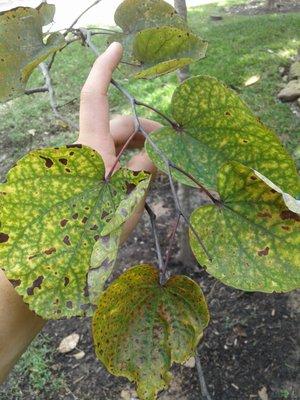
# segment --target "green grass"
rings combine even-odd
[[[214,4],[199,7],[190,11],[188,20],[194,31],[210,42],[206,59],[191,66],[190,71],[192,75],[203,74],[214,76],[235,88],[258,116],[278,133],[291,153],[295,156],[297,151],[300,160],[300,150],[296,150],[299,139],[299,121],[288,105],[277,101],[276,96],[282,84],[278,70],[280,66],[289,65],[300,44],[296,36],[300,23],[300,14],[261,15],[253,17],[237,16],[225,16],[222,21],[214,22],[208,17],[214,13],[222,13],[222,7]],[[73,140],[77,134],[68,130],[53,117],[48,101],[48,94],[37,94],[32,96],[22,97],[0,107],[0,143],[11,158],[16,158],[23,154],[31,140],[33,148],[42,142],[51,145],[59,145]],[[23,356],[15,368],[4,388],[0,390],[0,399],[23,399],[24,390],[35,398],[39,398],[39,392],[57,393],[63,385],[63,378],[58,378],[50,367],[53,359],[53,352],[45,336],[40,336]],[[52,75],[59,104],[63,105],[75,98],[73,105],[63,106],[60,111],[75,122],[78,116],[79,96],[81,88],[93,62],[95,56],[88,50],[76,42],[57,56],[53,69]],[[171,94],[177,84],[177,75],[173,74],[151,81],[135,81],[131,80],[123,82],[127,89],[138,98],[168,113]],[[128,105],[115,89],[110,89],[110,101],[112,112],[129,113]],[[30,79],[28,87],[40,86],[44,83],[38,69]],[[244,81],[253,75],[260,75],[261,79],[254,86],[244,87]],[[95,41],[100,50],[104,48],[104,39],[98,37]],[[141,115],[157,117],[146,110],[141,109]],[[35,133],[34,138],[27,132],[33,129]]]
[[[268,125],[278,133],[292,154],[296,156],[296,146],[299,139],[298,120],[288,105],[277,101],[276,96],[282,84],[278,70],[280,66],[288,65],[300,44],[300,40],[296,36],[300,21],[300,14],[277,14],[248,17],[244,16],[225,16],[221,22],[213,22],[208,16],[215,13],[222,13],[223,8],[215,3],[192,9],[189,14],[189,21],[193,30],[209,42],[207,57],[191,66],[191,75],[204,74],[214,76],[235,88],[256,114]],[[23,97],[0,107],[1,133],[7,134],[14,148],[22,147],[23,142],[28,140],[28,130],[35,129],[35,141],[43,137],[44,142],[57,145],[73,140],[75,134],[69,131],[53,117],[48,102],[47,94],[38,94],[31,96]],[[52,73],[59,104],[63,105],[75,98],[73,105],[62,107],[60,111],[75,122],[78,116],[78,100],[81,88],[92,64],[94,57],[90,51],[76,42],[58,55]],[[130,92],[147,103],[151,104],[167,113],[170,99],[177,82],[176,74],[172,74],[152,81],[135,81],[131,80],[123,82]],[[115,89],[110,89],[110,103],[113,112],[129,113],[129,106]],[[36,70],[27,87],[32,87],[43,84],[40,73]],[[260,75],[261,79],[254,86],[244,87],[244,81],[253,75]],[[98,37],[94,40],[100,50],[104,48],[104,37]],[[149,112],[141,109],[141,114],[150,116]]]
[[[59,392],[65,385],[63,376],[57,377],[51,367],[53,360],[54,351],[49,344],[49,339],[44,335],[39,335],[33,342],[22,356],[7,380],[4,386],[1,386],[0,391],[0,400],[6,400],[11,399],[16,400],[20,400],[24,399],[25,394],[31,398],[39,399],[41,394],[46,398],[48,394],[50,398],[56,398]]]

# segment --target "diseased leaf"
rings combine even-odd
[[[186,22],[182,19],[171,5],[162,0],[124,0],[120,5],[115,12],[114,18],[116,23],[126,34],[135,32],[152,27],[159,27],[163,25],[166,25],[186,28]]]
[[[134,72],[136,78],[150,78],[170,72],[205,57],[207,47],[207,43],[191,32],[188,27],[185,20],[180,17],[172,6],[161,0],[124,0],[115,12],[115,22],[122,28],[123,32],[111,36],[110,42],[117,40],[121,42],[125,50],[125,62]]]
[[[162,287],[159,283],[158,269],[148,265],[140,265],[128,270],[116,280],[110,286],[99,299],[98,307],[93,318],[93,334],[96,352],[97,356],[112,374],[125,377],[136,382],[138,395],[141,400],[154,400],[158,392],[168,386],[171,376],[169,370],[173,362],[183,363],[189,359],[194,353],[205,328],[209,321],[209,314],[203,294],[199,286],[189,278],[182,276],[173,276]]]
[[[150,177],[147,179],[145,179],[137,184],[136,186],[126,198],[120,202],[111,220],[106,224],[101,233],[102,236],[105,236],[116,230],[130,218],[134,212],[136,208],[140,203],[145,196],[150,182]]]
[[[55,10],[55,6],[43,2],[37,9],[26,7],[20,7],[0,13],[0,37],[5,39],[0,41],[0,101],[6,101],[24,93],[27,81],[34,68],[43,61],[51,54],[61,48],[65,42],[63,35],[59,33],[54,33],[49,35],[45,44],[43,41],[42,27],[52,21]]]
[[[286,292],[300,287],[300,202],[290,197],[287,204],[283,197],[283,193],[275,189],[273,185],[267,184],[260,174],[250,168],[235,162],[231,162],[222,167],[218,176],[218,188],[223,205],[206,205],[195,210],[191,216],[191,223],[202,239],[213,259],[210,263],[206,257],[193,234],[190,231],[190,241],[192,249],[199,263],[205,267],[209,273],[226,284],[247,291],[276,292]],[[290,208],[299,213],[294,213]]]
[[[149,78],[161,75],[173,71],[200,59],[205,57],[207,47],[207,43],[202,41],[197,36],[190,32],[175,27],[167,26],[146,29],[136,34],[133,44],[133,57],[141,62],[143,70],[135,74],[135,78]]]
[[[101,236],[94,246],[91,258],[91,268],[88,274],[88,279],[89,297],[92,303],[93,304],[97,304],[98,299],[103,290],[105,283],[113,271],[116,261],[121,238],[122,228],[125,222],[130,219],[145,196],[150,182],[150,176],[140,182],[139,182],[126,198],[119,203],[111,219],[105,225],[101,232]]]
[[[17,163],[9,172],[7,183],[0,185],[0,254],[1,266],[24,300],[36,313],[46,319],[84,315],[89,312],[90,303],[87,288],[87,275],[90,265],[90,259],[95,242],[99,239],[103,228],[112,217],[120,202],[126,198],[128,189],[150,176],[144,172],[137,173],[124,169],[117,171],[107,183],[104,178],[104,164],[99,154],[87,147],[80,145],[70,145],[59,148],[44,149],[31,152]]]
[[[207,187],[215,189],[218,170],[226,161],[238,161],[261,172],[284,191],[296,197],[300,192],[300,182],[294,162],[286,151],[275,133],[261,123],[258,119],[238,96],[230,89],[214,78],[207,76],[196,76],[187,80],[176,89],[173,95],[171,107],[173,118],[181,127],[178,132],[168,127],[162,128],[151,134],[151,138],[169,159]],[[151,159],[161,170],[167,171],[161,158],[147,141],[146,148]],[[190,186],[195,186],[194,182],[184,176],[180,172],[173,170],[173,176],[181,182]]]
[[[121,228],[105,236],[101,236],[94,246],[91,257],[91,268],[88,273],[88,277],[87,282],[88,282],[89,298],[92,304],[97,304],[99,296],[102,294],[105,283],[111,274],[115,265],[117,257],[121,234]]]

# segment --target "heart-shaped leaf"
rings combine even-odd
[[[208,251],[212,256],[212,262],[208,261],[194,235],[190,231],[190,241],[192,249],[199,263],[205,267],[209,273],[226,284],[247,291],[278,292],[286,292],[300,287],[300,202],[285,194],[259,173],[245,166],[235,162],[231,162],[222,167],[218,176],[218,189],[221,196],[221,204],[203,206],[194,211],[190,220],[197,233],[201,236]]]
[[[209,188],[215,189],[218,170],[227,161],[237,161],[256,169],[285,191],[296,197],[300,192],[300,182],[294,162],[282,145],[275,133],[261,123],[236,93],[214,78],[207,76],[196,76],[185,81],[174,92],[171,105],[173,117],[180,127],[177,131],[168,127],[163,128],[151,134],[151,138],[173,163],[192,175],[197,180]],[[161,170],[166,171],[164,163],[148,141],[145,147],[151,159]],[[173,174],[176,179],[185,184],[195,187],[195,183],[181,173],[174,170]]]
[[[99,300],[98,307],[93,318],[93,334],[96,352],[97,356],[112,374],[125,377],[136,382],[138,395],[141,400],[154,400],[159,391],[167,387],[171,377],[169,370],[173,362],[183,363],[193,355],[205,328],[209,321],[209,314],[203,294],[199,286],[189,278],[182,276],[173,276],[162,286],[160,285],[158,270],[150,265],[140,265],[128,270],[116,280],[103,294]]]
[[[48,36],[46,43],[44,43],[42,29],[43,25],[49,24],[52,20],[55,12],[55,6],[43,3],[36,9],[25,7],[20,7],[0,13],[0,37],[6,39],[0,41],[0,101],[6,101],[24,93],[27,81],[34,68],[43,61],[51,54],[61,48],[65,43],[63,35],[59,33],[54,33]]]
[[[111,42],[116,40],[122,42],[125,50],[125,63],[133,69],[136,78],[150,78],[164,74],[180,68],[204,57],[207,49],[207,43],[191,32],[188,28],[185,20],[180,17],[172,6],[162,0],[124,0],[115,12],[115,22],[122,28],[123,32],[112,36],[109,41]]]
[[[104,177],[104,165],[100,155],[90,148],[79,145],[71,145],[58,148],[37,150],[30,153],[18,162],[8,175],[8,181],[0,186],[0,254],[1,266],[29,307],[45,319],[83,315],[88,312],[90,304],[87,287],[87,273],[89,269],[91,256],[95,242],[99,239],[103,228],[112,217],[120,202],[126,198],[128,189],[141,181],[149,179],[149,174],[133,172],[125,169],[118,170],[107,183]]]
[[[159,27],[165,25],[186,28],[187,26],[186,22],[180,17],[174,7],[162,0],[124,0],[116,10],[114,16],[115,22],[126,34],[133,33],[152,27]]]

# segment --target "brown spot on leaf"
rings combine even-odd
[[[69,144],[71,145],[66,145],[67,148],[82,148],[82,144]]]
[[[69,284],[69,280],[70,281],[68,277],[65,277],[64,280],[64,285],[65,287]]]
[[[56,248],[52,247],[53,248],[50,248],[44,251],[44,252],[46,255],[50,255],[56,252]]]
[[[101,215],[101,219],[105,219],[109,214],[107,211],[103,211]]]
[[[82,223],[85,224],[88,220],[89,219],[85,216],[82,220]]]
[[[126,194],[130,194],[135,187],[135,186],[136,185],[127,183],[126,186]]]
[[[42,159],[45,160],[45,164],[46,168],[51,168],[53,166],[53,162],[50,158],[42,156],[38,156]]]
[[[33,295],[34,293],[34,289],[36,288],[41,289],[42,281],[43,283],[44,278],[43,276],[39,276],[33,283],[31,287],[27,289],[27,294],[29,295]]]
[[[97,225],[93,225],[90,229],[91,230],[97,230],[98,228],[98,226]]]
[[[9,239],[9,235],[3,232],[0,232],[0,243],[4,243],[8,241]]]
[[[66,158],[60,158],[59,161],[61,163],[64,165],[67,165],[68,161]]]
[[[80,309],[84,311],[85,311],[89,310],[90,306],[89,304],[82,304],[81,306],[80,304]]]
[[[68,168],[65,168],[65,170],[68,174],[69,173],[72,171]]]
[[[21,284],[21,280],[20,279],[14,280],[15,279],[11,279],[9,280],[12,285],[15,289],[17,287]]]
[[[73,214],[72,218],[76,220],[78,217],[78,213],[74,213],[76,214]]]
[[[68,154],[71,156],[75,155],[74,154],[74,151],[72,151]]]
[[[64,243],[69,246],[71,245],[70,239],[68,235],[66,235],[63,240]]]
[[[74,308],[73,307],[73,305],[72,301],[67,301],[66,303],[66,307],[70,309]]]
[[[225,114],[227,116],[231,116],[232,114],[228,111],[226,111]]]
[[[290,230],[290,227],[288,226],[281,226],[282,229],[288,231]]]
[[[264,218],[272,218],[272,217],[271,213],[267,212],[260,212],[256,215],[259,217]]]
[[[84,288],[84,297],[89,297],[89,290],[87,284]]]
[[[257,177],[255,176],[251,176],[250,179],[253,180],[257,180]]]
[[[64,219],[60,221],[60,223],[61,227],[65,227],[68,221],[67,219]]]
[[[264,256],[268,255],[269,251],[269,247],[266,247],[265,249],[258,251],[258,255],[260,256]]]
[[[280,217],[284,220],[294,220],[298,222],[300,221],[300,216],[297,214],[289,210],[285,210],[281,212]]]
[[[94,238],[95,241],[98,241],[100,237],[99,235],[95,235]]]

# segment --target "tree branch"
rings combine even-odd
[[[181,215],[178,211],[175,219],[171,235],[167,251],[166,252],[165,260],[164,265],[164,271],[166,271],[170,258],[175,238],[175,235],[177,231],[181,216]]]
[[[67,35],[73,28],[82,16],[85,14],[92,8],[99,3],[100,3],[101,0],[96,0],[81,13],[73,22],[69,27],[64,34],[65,38]]]
[[[195,356],[196,365],[201,391],[202,396],[202,400],[212,400],[212,399],[208,391],[204,375],[203,371],[199,354],[198,355],[198,351]]]
[[[160,274],[160,284],[163,285],[166,281],[166,272],[164,266],[161,249],[157,232],[156,227],[156,215],[147,203],[145,203],[145,208],[150,218],[150,221],[153,235],[155,240],[156,250]]]
[[[44,86],[43,87],[39,87],[25,90],[25,94],[28,95],[30,95],[36,93],[48,92],[48,87]]]
[[[75,130],[79,129],[78,125],[67,119],[59,113],[58,108],[57,102],[54,89],[52,83],[51,75],[50,74],[48,65],[45,63],[40,63],[40,68],[44,77],[45,81],[45,87],[46,87],[49,94],[49,99],[52,110],[55,116],[67,124]]]

